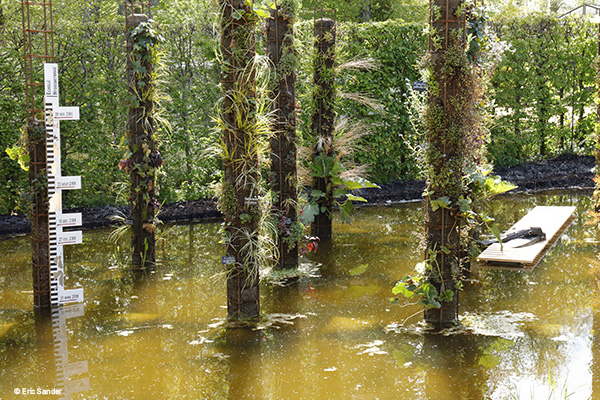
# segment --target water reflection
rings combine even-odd
[[[54,387],[61,393],[60,400],[70,400],[73,394],[84,392],[90,389],[89,377],[85,376],[88,372],[88,360],[83,360],[72,362],[69,361],[69,350],[67,332],[67,319],[75,318],[84,316],[84,308],[83,304],[76,304],[61,307],[52,311],[52,326],[54,346],[55,362],[56,379]],[[43,340],[44,344],[47,341]]]
[[[350,226],[334,222],[336,236],[329,250],[322,244],[319,253],[303,260],[305,269],[297,278],[288,281],[266,280],[261,289],[263,318],[256,331],[223,329],[226,310],[224,271],[219,258],[223,254],[218,223],[165,227],[156,252],[161,261],[154,272],[136,274],[119,261],[127,257],[126,245],[116,249],[107,239],[107,231],[87,232],[84,245],[66,248],[69,261],[68,286],[82,285],[86,292],[85,316],[65,320],[68,356],[61,364],[79,363],[82,372],[87,361],[87,372],[71,376],[73,381],[89,378],[89,390],[72,394],[71,398],[268,399],[407,398],[433,399],[564,398],[564,390],[573,394],[570,398],[600,398],[599,291],[596,285],[600,263],[597,257],[599,237],[595,228],[584,225],[591,202],[587,196],[560,193],[531,196],[507,196],[494,201],[487,212],[496,218],[501,229],[508,228],[536,205],[577,205],[576,221],[534,272],[475,270],[461,297],[461,329],[441,335],[427,335],[419,324],[423,316],[418,305],[392,306],[389,300],[394,283],[412,270],[421,259],[422,211],[420,204],[360,209]],[[31,295],[29,243],[25,237],[0,241],[0,394],[12,393],[16,386],[38,388],[56,385],[57,363],[50,320],[40,322],[31,311]]]

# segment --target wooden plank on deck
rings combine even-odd
[[[494,243],[481,253],[477,259],[479,266],[484,268],[517,269],[533,270],[572,222],[575,207],[549,206],[537,206],[510,228],[506,233],[539,226],[546,235],[546,240],[520,248],[516,247],[528,242],[528,239],[515,239],[502,244],[502,248],[499,243]]]

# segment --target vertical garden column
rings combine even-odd
[[[593,197],[594,197],[594,210],[596,214],[600,213],[600,102],[598,102],[596,110],[597,115],[596,118],[595,132],[596,138],[595,161],[595,189]],[[600,63],[596,63],[596,82],[597,98],[600,98]],[[598,45],[597,60],[600,60],[600,23],[598,23],[597,44]]]
[[[257,317],[260,311],[259,302],[259,229],[261,216],[260,201],[259,139],[258,134],[256,83],[254,63],[255,53],[255,30],[257,18],[252,8],[252,2],[249,7],[244,0],[221,0],[222,11],[221,28],[222,79],[223,97],[221,122],[223,135],[223,162],[224,174],[219,201],[219,206],[225,217],[226,240],[227,248],[223,263],[228,267],[227,284],[227,295],[228,315],[229,319],[239,319]]]
[[[470,99],[466,92],[471,87],[465,83],[469,77],[469,69],[465,45],[465,26],[462,0],[435,0],[431,3],[430,16],[431,27],[429,41],[428,65],[430,78],[428,104],[425,116],[427,155],[426,222],[426,251],[427,281],[437,293],[430,293],[429,297],[437,299],[425,310],[425,320],[438,329],[449,326],[457,322],[458,308],[458,289],[461,266],[460,247],[460,232],[462,221],[459,204],[459,200],[465,192],[463,185],[463,177],[465,150],[464,139],[468,133],[469,125],[469,110],[473,108]]]
[[[127,136],[129,151],[125,169],[129,172],[131,181],[130,202],[132,225],[132,246],[133,250],[132,265],[141,267],[152,266],[155,262],[155,214],[158,208],[156,184],[156,171],[162,164],[162,158],[156,150],[153,135],[156,129],[155,112],[155,94],[156,90],[154,65],[159,38],[153,28],[147,16],[143,14],[133,14],[127,17],[127,74],[130,103],[127,125]]]
[[[333,156],[333,141],[335,118],[335,72],[334,68],[336,31],[334,21],[327,18],[321,18],[314,21],[314,29],[316,53],[314,64],[314,87],[313,97],[314,109],[311,121],[311,130],[316,140],[314,151],[314,159],[323,163],[323,169],[327,168],[326,159]],[[316,190],[324,194],[315,202],[320,209],[311,226],[311,234],[318,237],[322,240],[331,240],[332,230],[333,185],[329,176],[315,178],[313,185],[313,196]]]
[[[295,92],[297,57],[294,45],[294,25],[297,9],[296,0],[284,2],[271,12],[271,17],[267,19],[267,51],[271,61],[275,67],[274,82],[272,89],[273,106],[275,113],[273,129],[274,133],[271,139],[271,165],[270,184],[275,196],[273,207],[277,217],[278,229],[277,245],[279,252],[279,258],[275,267],[282,268],[298,268],[298,246],[294,236],[298,223],[297,218],[296,119],[295,109],[296,103]],[[290,237],[289,242],[283,239]]]

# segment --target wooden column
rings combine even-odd
[[[271,17],[267,19],[267,53],[275,69],[275,80],[272,93],[274,116],[273,135],[270,142],[271,148],[271,164],[270,185],[276,197],[273,203],[273,207],[278,224],[278,237],[276,238],[279,255],[275,268],[298,268],[298,247],[297,242],[290,246],[281,239],[287,235],[291,235],[291,229],[297,223],[297,173],[296,162],[297,158],[296,137],[296,115],[295,111],[296,103],[295,93],[297,56],[294,45],[294,24],[296,9],[294,1],[288,10],[278,5],[276,9],[271,11]]]
[[[131,38],[132,31],[142,23],[148,23],[149,17],[144,14],[132,14],[127,17],[127,76],[130,99],[129,114],[127,124],[127,133],[130,155],[128,168],[131,182],[130,193],[130,204],[132,224],[132,264],[137,267],[145,267],[154,265],[156,260],[155,253],[155,226],[154,221],[157,205],[155,198],[155,164],[162,161],[155,160],[157,154],[153,137],[155,129],[155,122],[153,118],[154,99],[147,94],[152,92],[154,83],[151,77],[154,67],[151,61],[152,57],[147,47],[134,46],[135,40]]]
[[[223,13],[221,21],[222,86],[223,90],[222,117],[223,143],[223,162],[224,174],[219,202],[221,210],[224,214],[227,239],[227,294],[228,316],[231,320],[256,317],[260,314],[258,255],[258,231],[261,214],[260,207],[260,175],[258,159],[258,139],[256,129],[256,81],[254,68],[256,16],[250,7],[242,0],[221,0]]]
[[[314,109],[311,121],[311,130],[316,140],[314,151],[314,158],[324,155],[328,157],[333,155],[333,139],[335,119],[335,73],[334,69],[336,36],[335,21],[328,18],[321,18],[314,21],[314,30],[316,53],[314,64],[314,86],[313,97]],[[313,187],[326,195],[316,201],[320,210],[311,226],[311,235],[319,237],[323,242],[332,238],[333,185],[330,178],[314,178]]]
[[[448,291],[452,291],[452,300],[440,301],[440,308],[429,308],[425,310],[425,320],[438,329],[446,327],[456,323],[458,315],[458,291],[455,284],[461,269],[460,244],[460,232],[462,221],[457,204],[460,196],[464,193],[463,182],[465,124],[470,123],[464,120],[465,110],[472,106],[465,92],[464,79],[467,74],[467,70],[464,12],[460,12],[463,0],[435,0],[431,3],[430,16],[431,31],[429,42],[429,65],[431,78],[426,119],[427,158],[428,170],[426,196],[426,250],[425,257],[429,265],[427,279],[440,295]]]

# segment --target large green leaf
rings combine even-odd
[[[307,226],[314,221],[315,217],[319,212],[319,207],[317,204],[313,203],[306,203],[303,208],[299,217],[300,222]]]
[[[354,208],[351,201],[347,199],[344,203],[339,205],[340,215],[343,223],[346,223],[350,224],[351,222],[351,216],[350,216]]]
[[[351,194],[347,194],[347,199],[351,201],[355,201],[366,202],[368,201],[364,198],[360,196],[356,196]]]
[[[517,186],[509,182],[504,181],[499,178],[501,177],[488,177],[485,181],[484,185],[485,189],[489,196],[494,196],[517,188]]]
[[[343,180],[342,181],[342,182],[346,188],[350,190],[368,188],[380,188],[378,185],[371,182],[366,179],[359,177],[356,178]]]
[[[446,196],[444,196],[437,199],[431,199],[430,202],[432,210],[435,211],[439,208],[447,208],[451,203],[450,199]]]

